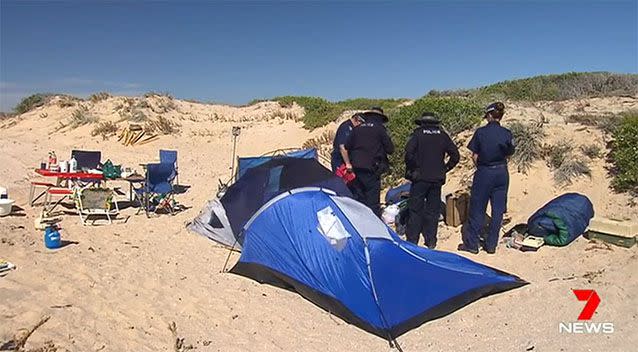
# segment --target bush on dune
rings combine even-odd
[[[34,94],[27,97],[23,99],[18,103],[14,109],[15,113],[22,114],[30,111],[38,107],[42,106],[51,98],[52,94],[48,94],[38,93],[39,94]]]
[[[511,160],[516,164],[519,172],[526,173],[531,167],[533,162],[542,158],[542,142],[545,136],[541,123],[533,124],[526,124],[519,122],[512,122],[507,126],[511,131],[516,144],[515,152]]]
[[[626,113],[618,128],[614,131],[614,139],[611,156],[615,168],[614,173],[615,177],[612,184],[617,191],[630,191],[634,193],[638,193],[638,112]]]
[[[638,74],[618,74],[606,72],[585,72],[577,73],[573,72],[564,74],[544,75],[529,78],[505,81],[479,88],[447,91],[439,91],[433,90],[427,94],[434,96],[462,96],[471,97],[483,102],[495,100],[537,101],[546,100],[561,100],[618,95],[638,95]]]
[[[321,127],[338,119],[343,112],[350,110],[365,110],[375,106],[380,106],[389,114],[395,108],[406,101],[406,99],[374,99],[360,98],[352,99],[336,102],[331,102],[323,98],[318,97],[300,96],[284,96],[271,99],[277,101],[284,108],[292,107],[295,102],[306,110],[303,119],[304,127],[310,129]]]

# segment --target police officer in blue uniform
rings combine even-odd
[[[488,122],[486,126],[477,129],[469,143],[468,147],[473,153],[473,160],[477,168],[474,175],[471,193],[468,224],[462,236],[463,243],[457,249],[477,254],[479,249],[481,231],[484,225],[486,208],[489,200],[492,210],[491,221],[483,247],[485,251],[491,254],[495,253],[498,242],[500,229],[502,225],[503,215],[506,210],[506,205],[509,182],[509,176],[507,166],[508,157],[514,153],[515,147],[512,134],[508,129],[501,126],[499,121],[503,118],[505,107],[500,101],[487,106],[485,116]]]
[[[352,166],[352,170],[356,176],[350,187],[355,199],[369,207],[376,215],[380,217],[380,202],[381,176],[389,170],[389,163],[387,155],[393,153],[395,148],[384,124],[388,121],[388,117],[384,114],[382,108],[374,108],[369,111],[360,114],[365,122],[353,129],[345,146]]]
[[[410,190],[410,197],[408,201],[408,218],[406,230],[407,241],[417,244],[420,234],[423,234],[426,246],[431,249],[436,248],[437,238],[438,222],[441,211],[441,189],[446,179],[446,173],[452,169],[458,164],[460,157],[458,149],[448,134],[441,128],[439,120],[434,113],[426,112],[414,122],[420,126],[414,130],[407,143],[405,149],[406,178],[412,182]]]
[[[348,119],[340,124],[336,132],[333,144],[333,150],[331,154],[331,166],[333,173],[343,164],[345,163],[348,169],[352,169],[345,147],[345,145],[353,129],[358,126],[364,121],[360,113],[356,113]]]

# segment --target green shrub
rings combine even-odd
[[[414,122],[415,118],[419,117],[422,113],[427,111],[436,113],[440,117],[443,127],[453,136],[461,132],[472,128],[480,123],[483,112],[483,108],[480,104],[468,99],[456,97],[435,97],[427,96],[417,100],[413,104],[402,107],[390,114],[390,119],[388,126],[393,141],[396,147],[396,151],[390,158],[392,166],[391,168],[390,183],[403,177],[405,171],[404,158],[404,150],[406,142],[413,130],[417,127]]]
[[[351,110],[363,110],[368,109],[374,106],[380,106],[385,110],[386,114],[390,114],[393,109],[408,100],[402,99],[375,99],[359,98],[346,100],[334,103],[319,97],[297,96],[285,96],[273,98],[274,101],[278,101],[282,108],[287,108],[292,107],[295,102],[306,110],[303,119],[304,127],[310,129],[321,127],[337,119],[344,111]]]
[[[23,99],[13,110],[18,114],[22,114],[32,110],[45,104],[51,96],[51,94],[43,94],[37,93],[39,94],[34,94]]]
[[[545,136],[542,126],[542,124],[524,124],[520,122],[513,122],[507,126],[512,132],[516,145],[515,152],[512,158],[513,161],[517,166],[519,172],[526,173],[534,162],[542,157],[542,143]]]
[[[638,74],[618,74],[606,72],[585,72],[577,73],[573,72],[564,74],[544,75],[522,79],[505,81],[474,89],[470,89],[450,91],[431,91],[427,95],[436,96],[461,96],[472,97],[482,102],[493,100],[537,101],[542,100],[561,100],[602,96],[623,95],[638,95]]]
[[[638,192],[638,113],[632,112],[625,115],[621,123],[614,133],[614,139],[611,157],[615,167],[615,177],[613,181],[613,186],[620,191],[627,191]]]

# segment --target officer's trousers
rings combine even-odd
[[[485,250],[495,250],[497,246],[499,237],[499,232],[502,225],[503,215],[506,209],[506,204],[509,181],[509,177],[507,165],[498,165],[496,166],[479,166],[474,175],[471,193],[468,224],[463,234],[463,242],[466,248],[473,249],[478,249],[479,247],[481,233],[484,226],[486,209],[488,201],[490,202],[492,211],[489,227],[484,246]]]
[[[408,201],[408,209],[409,213],[406,231],[406,239],[417,245],[420,233],[424,236],[425,245],[430,248],[435,248],[437,241],[438,220],[440,216],[441,206],[441,183],[434,183],[421,181],[417,181],[412,183],[410,190],[410,197]]]
[[[354,172],[356,176],[355,180],[351,183],[350,188],[355,199],[369,207],[377,216],[380,216],[380,200],[381,180],[379,175],[367,169],[360,169],[354,168]]]

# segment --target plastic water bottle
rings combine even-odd
[[[73,173],[77,171],[77,162],[75,158],[73,156],[68,162],[68,172]]]
[[[45,230],[44,239],[45,247],[49,249],[56,249],[61,247],[61,236],[56,226],[48,226]]]

